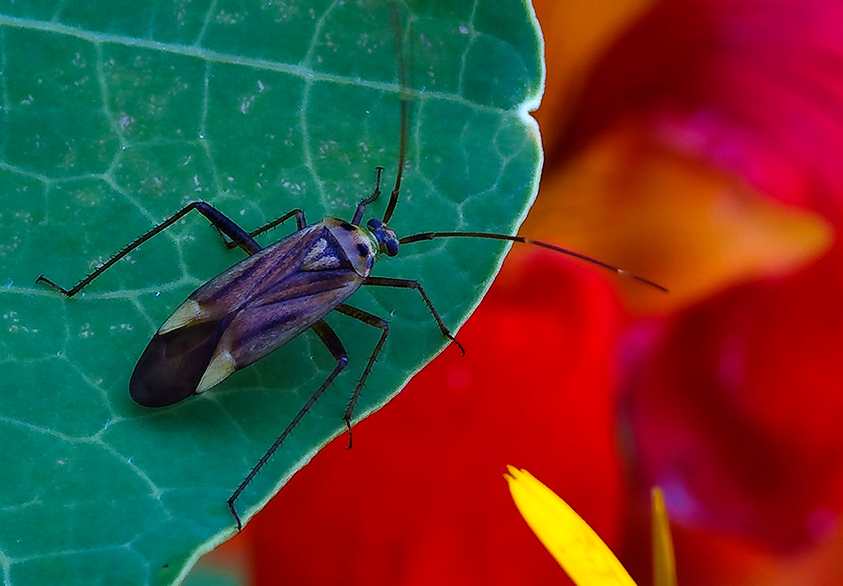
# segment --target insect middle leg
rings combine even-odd
[[[459,347],[464,356],[465,350],[450,332],[424,289],[418,281],[414,280],[383,277],[377,277],[369,276],[364,280],[364,285],[389,287],[398,288],[414,289],[418,291],[444,336]]]
[[[251,256],[263,248],[247,233],[221,212],[209,204],[200,201],[190,203],[175,214],[142,235],[116,253],[104,263],[70,289],[66,289],[40,274],[35,283],[42,282],[68,297],[73,296],[134,249],[172,225],[192,210],[196,210],[206,217],[216,229],[230,239],[234,246],[238,246]]]
[[[348,362],[347,353],[341,341],[335,332],[324,320],[320,320],[310,327],[328,349],[337,362],[336,366],[327,378],[302,407],[275,441],[260,459],[230,497],[227,502],[228,507],[237,524],[238,531],[242,528],[242,524],[234,506],[235,502],[252,480],[305,415],[313,406],[332,382],[346,366]]]

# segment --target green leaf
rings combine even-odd
[[[134,364],[158,326],[192,290],[243,257],[241,250],[228,251],[205,219],[191,215],[131,253],[71,300],[35,282],[40,273],[69,288],[120,248],[194,199],[205,199],[249,230],[298,206],[312,222],[328,214],[350,219],[357,202],[372,191],[376,165],[384,166],[387,185],[395,176],[398,160],[401,91],[393,31],[386,2],[195,0],[91,2],[87,0],[0,0],[0,194],[0,358],[4,380],[0,386],[0,471],[0,559],[7,584],[169,584],[183,577],[199,556],[236,532],[225,500],[336,364],[310,331],[208,392],[169,408],[147,409],[132,402],[126,389]],[[537,127],[526,113],[537,104],[542,85],[541,42],[532,10],[519,0],[412,0],[399,3],[411,109],[408,159],[400,199],[391,225],[400,236],[429,229],[515,232],[536,192],[541,155]],[[236,502],[245,521],[330,439],[343,431],[342,413],[381,332],[334,313],[327,318],[348,349],[349,365]],[[490,285],[506,247],[496,242],[459,239],[406,245],[397,258],[379,260],[372,274],[418,279],[451,329],[462,324]],[[390,320],[390,337],[364,389],[356,416],[370,415],[387,401],[447,343],[416,291],[365,287],[348,302]],[[295,229],[285,225],[262,237],[264,245]],[[369,207],[373,215],[383,215],[384,200]]]
[[[204,557],[193,569],[182,584],[185,586],[244,586],[248,583],[238,571],[223,567],[204,563]]]

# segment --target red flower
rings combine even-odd
[[[613,254],[636,258],[672,290],[671,300],[659,306],[669,317],[639,324],[626,334],[625,353],[634,355],[623,392],[624,420],[629,430],[631,477],[637,494],[645,495],[653,483],[664,487],[672,518],[687,528],[677,536],[680,583],[753,583],[761,576],[808,584],[815,573],[832,572],[833,559],[823,556],[826,540],[835,537],[843,505],[843,443],[839,429],[843,418],[841,286],[841,246],[829,244],[831,231],[841,225],[843,124],[843,7],[829,1],[669,0],[657,4],[595,64],[559,134],[553,158],[563,169],[549,180],[557,198],[542,199],[527,231],[544,239],[561,230],[574,236],[565,244],[641,271]],[[559,209],[562,191],[587,194],[578,212]],[[724,543],[734,543],[744,541],[730,553],[743,559],[743,570],[712,560],[711,551],[728,560]],[[818,551],[810,562],[783,556],[811,549]],[[641,312],[654,311],[652,300],[632,299]],[[586,232],[585,221],[606,229]]]
[[[347,438],[339,437],[297,475],[248,527],[257,545],[256,584],[334,584],[338,583],[391,584],[457,583],[462,584],[533,584],[559,580],[560,572],[513,507],[503,479],[506,462],[519,462],[537,472],[575,507],[605,539],[617,538],[621,497],[620,467],[615,454],[613,412],[615,378],[610,351],[620,324],[615,298],[603,280],[551,254],[511,257],[492,291],[458,336],[467,351],[464,357],[452,347],[421,372],[387,407],[355,428],[355,448],[346,451]]]

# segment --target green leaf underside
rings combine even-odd
[[[226,249],[201,215],[191,216],[136,250],[70,301],[34,282],[41,273],[68,288],[128,242],[193,200],[207,200],[248,230],[299,206],[313,223],[326,215],[350,218],[357,202],[372,191],[376,165],[384,166],[387,187],[394,181],[399,146],[400,94],[395,43],[387,5],[384,1],[283,3],[234,0],[90,2],[86,0],[0,2],[0,195],[0,362],[0,430],[5,448],[0,452],[0,566],[7,584],[167,584],[182,576],[200,554],[234,533],[226,499],[335,364],[313,333],[307,333],[208,392],[169,408],[150,410],[132,403],[126,387],[135,362],[157,327],[191,291],[244,256]],[[400,236],[427,230],[469,230],[514,233],[534,195],[541,155],[536,130],[523,114],[541,91],[540,40],[531,12],[518,0],[399,2],[412,106],[408,158],[401,198],[391,225]],[[450,328],[462,324],[490,284],[506,248],[497,242],[458,240],[408,244],[395,259],[379,259],[372,274],[419,279]],[[244,521],[331,438],[343,431],[342,414],[380,331],[335,313],[327,318],[346,345],[350,364],[244,493],[237,504]],[[360,418],[382,406],[446,343],[416,291],[364,287],[348,302],[390,320],[390,338],[366,385],[357,413]],[[296,229],[292,221],[259,239],[266,245]],[[370,207],[373,215],[383,214],[383,199]]]

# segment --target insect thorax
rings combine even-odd
[[[363,277],[368,276],[379,250],[379,244],[377,238],[368,230],[337,218],[325,218],[322,222],[335,238],[342,248],[347,260],[358,274]],[[315,249],[304,261],[317,263],[328,262],[328,258],[320,258],[320,252]]]

